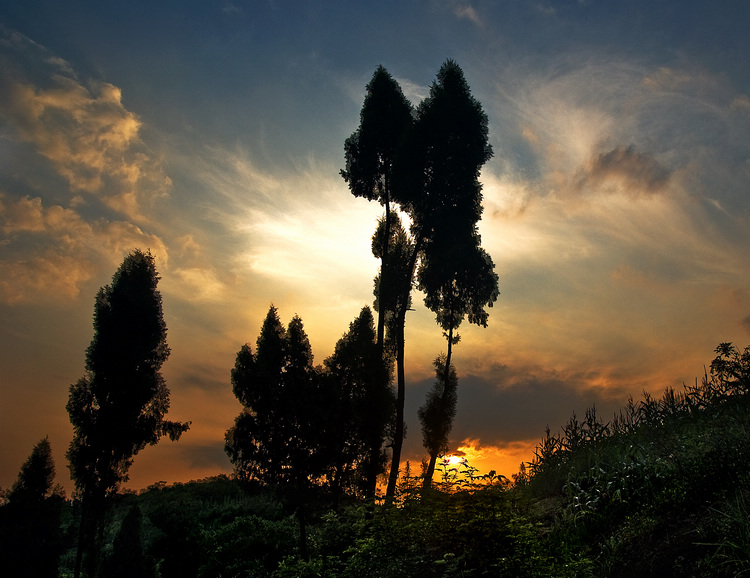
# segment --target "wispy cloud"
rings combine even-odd
[[[484,24],[477,11],[472,5],[466,2],[458,1],[453,1],[453,10],[455,15],[460,19],[464,19],[468,20],[478,27],[483,27]]]

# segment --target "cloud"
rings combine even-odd
[[[232,2],[226,2],[222,8],[222,12],[228,16],[232,17],[237,16],[242,14],[243,12],[242,8],[238,6]]]
[[[40,155],[47,158],[59,175],[67,181],[72,194],[84,193],[98,198],[110,208],[130,219],[141,222],[148,221],[143,212],[154,200],[167,194],[172,183],[162,168],[160,159],[152,154],[140,139],[141,122],[137,115],[123,107],[121,90],[110,83],[93,80],[85,84],[80,81],[67,63],[21,35],[5,31],[5,42],[0,57],[3,67],[0,73],[0,112],[22,142],[30,143]],[[22,67],[29,59],[33,61],[35,75]]]
[[[457,18],[468,20],[478,27],[483,27],[484,23],[473,6],[463,2],[454,2],[453,11]]]
[[[0,301],[11,304],[34,302],[38,303],[54,299],[68,300],[73,299],[79,294],[81,285],[90,279],[96,270],[93,264],[69,255],[60,255],[50,248],[41,254],[25,258],[21,261],[0,261]]]
[[[475,366],[463,357],[458,366],[459,380],[457,411],[450,437],[450,448],[464,452],[471,463],[484,472],[493,467],[508,476],[517,471],[518,464],[529,457],[538,440],[542,437],[546,424],[553,432],[565,425],[574,412],[580,417],[589,407],[596,406],[598,416],[606,421],[626,403],[629,389],[622,387],[605,388],[598,385],[605,377],[594,372],[559,372],[537,366],[510,366],[497,363],[481,375],[474,373]],[[417,408],[424,403],[426,393],[434,377],[410,384],[407,390],[405,414],[409,431],[405,443],[405,459],[415,459],[425,455],[417,413]],[[471,367],[472,372],[462,373],[461,367]]]
[[[217,302],[221,300],[224,295],[225,289],[225,284],[218,277],[216,272],[212,268],[192,267],[187,268],[176,268],[170,271],[170,275],[174,278],[174,283],[170,283],[170,287],[173,287],[172,293],[179,295],[186,301],[211,302]],[[175,287],[179,287],[179,291],[175,292]]]
[[[4,234],[0,238],[0,301],[10,304],[44,302],[50,300],[71,300],[78,295],[83,284],[93,277],[102,265],[109,269],[120,261],[127,252],[137,247],[150,250],[155,254],[160,267],[166,265],[167,259],[166,247],[159,237],[146,233],[134,224],[120,221],[111,222],[103,219],[87,222],[74,210],[55,205],[45,208],[40,198],[23,198],[13,201],[0,193],[0,230]]]
[[[418,84],[408,79],[404,78],[396,77],[396,80],[401,88],[404,95],[416,108],[429,94],[429,86]],[[361,102],[362,98],[358,100]]]
[[[83,287],[103,270],[112,271],[134,247],[153,251],[160,271],[168,266],[166,245],[161,237],[145,229],[152,221],[145,213],[154,208],[154,201],[165,196],[172,185],[159,159],[140,139],[142,124],[137,115],[123,107],[121,90],[111,83],[100,81],[81,82],[70,64],[21,34],[0,27],[0,118],[3,128],[6,149],[13,159],[14,170],[6,172],[0,196],[0,301],[8,304],[68,301],[76,298]]]
[[[731,109],[738,112],[744,115],[750,115],[750,97],[744,94],[741,94],[731,101],[730,108]]]
[[[208,162],[197,170],[196,178],[221,201],[205,206],[206,217],[219,223],[238,242],[243,244],[235,254],[235,267],[249,269],[255,274],[281,283],[314,290],[313,284],[328,276],[334,287],[340,275],[348,278],[359,275],[371,280],[375,270],[370,248],[370,237],[380,210],[378,205],[353,198],[335,167],[317,164],[312,158],[305,164],[272,173],[260,169],[243,149],[208,148],[204,155]],[[341,290],[346,284],[338,284]]]
[[[224,440],[211,443],[184,443],[180,444],[176,447],[176,451],[179,455],[182,461],[191,469],[202,469],[209,470],[213,472],[227,472],[231,467],[228,456],[224,449]]]
[[[590,190],[596,193],[607,192],[623,192],[633,197],[637,197],[645,194],[655,194],[664,190],[669,181],[670,171],[651,156],[641,153],[632,145],[627,147],[619,146],[608,152],[599,154],[593,158],[586,169],[581,169],[576,176],[574,188],[579,192]]]

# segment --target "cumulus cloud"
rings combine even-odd
[[[0,74],[0,110],[5,121],[22,141],[29,143],[42,155],[67,182],[73,195],[82,193],[95,196],[111,208],[130,219],[143,222],[147,220],[143,212],[155,199],[168,193],[172,183],[163,169],[159,158],[151,153],[140,139],[141,122],[137,115],[123,107],[121,90],[113,84],[101,81],[81,82],[67,63],[21,35],[6,31],[0,61],[3,65]],[[35,75],[19,64],[27,65],[29,60],[33,60]]]
[[[0,193],[0,229],[3,233],[0,244],[0,301],[11,304],[73,299],[78,295],[82,285],[92,277],[102,262],[109,268],[135,247],[150,249],[162,266],[168,261],[166,247],[159,237],[147,233],[132,223],[100,219],[88,223],[76,211],[56,205],[45,207],[40,198],[23,198],[13,201]]]
[[[79,294],[80,286],[91,278],[95,268],[92,263],[83,261],[69,255],[61,255],[49,248],[39,254],[16,261],[0,260],[0,301],[11,305],[19,303],[37,302],[52,300],[67,300],[75,298]]]
[[[103,269],[112,270],[128,252],[137,247],[155,254],[160,270],[167,266],[167,250],[163,239],[146,229],[152,223],[146,212],[154,207],[153,201],[167,194],[171,184],[157,155],[153,154],[140,138],[142,124],[137,115],[123,107],[121,90],[111,83],[99,81],[82,82],[67,62],[23,35],[0,27],[0,120],[6,149],[13,157],[15,170],[4,173],[3,188],[0,192],[0,302],[11,304],[74,300],[83,287]]]

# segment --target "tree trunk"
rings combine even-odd
[[[85,493],[81,503],[81,515],[79,525],[79,529],[77,549],[74,570],[74,578],[80,578],[82,565],[83,553],[85,546],[88,521],[88,512],[89,506],[87,497]]]
[[[379,293],[379,298],[380,304],[378,308],[377,337],[377,343],[379,350],[382,356],[384,349],[385,321],[386,312],[385,301],[383,297],[383,287],[387,287],[387,280],[385,279],[388,259],[390,230],[391,222],[391,213],[388,192],[388,185],[386,182],[385,201],[385,216],[383,244],[381,250],[381,269]]]
[[[390,501],[394,497],[399,474],[401,457],[402,444],[404,437],[404,421],[405,387],[404,346],[404,332],[406,304],[399,313],[399,317],[397,323],[397,353],[396,357],[397,367],[397,388],[395,433],[393,442],[392,461],[386,493],[386,498]]]
[[[409,265],[408,286],[403,287],[402,301],[397,323],[397,386],[396,419],[392,453],[392,459],[385,499],[391,502],[395,494],[399,473],[404,433],[405,378],[405,356],[404,352],[405,342],[405,318],[409,303],[409,297],[417,259],[421,246],[421,237],[415,243]]]
[[[308,561],[306,515],[304,504],[299,504],[296,512],[296,516],[299,524],[299,540],[298,545],[301,557],[304,561]]]
[[[426,470],[423,482],[423,489],[427,489],[430,488],[436,465],[437,453],[430,453],[430,459],[427,470]]]

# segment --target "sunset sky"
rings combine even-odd
[[[464,323],[453,359],[460,379],[458,409],[450,447],[463,449],[482,472],[494,467],[509,477],[531,455],[547,424],[553,431],[594,403],[606,420],[628,400],[700,379],[720,341],[750,344],[750,3],[746,1],[491,0],[301,1],[263,0],[124,2],[33,0],[0,6],[0,487],[9,488],[37,441],[49,434],[60,482],[71,492],[65,452],[73,434],[65,408],[69,385],[83,375],[96,291],[108,282],[126,254],[137,247],[155,254],[172,354],[162,370],[172,393],[169,418],[193,422],[179,443],[164,441],[137,456],[128,487],[195,479],[231,470],[222,439],[241,408],[231,391],[229,374],[240,346],[254,343],[270,303],[285,322],[299,314],[320,364],[364,305],[372,303],[372,281],[379,263],[370,254],[370,238],[382,207],[351,195],[341,176],[344,140],[357,128],[367,82],[382,63],[416,106],[446,58],[455,58],[489,118],[489,136],[496,155],[483,168],[484,215],[480,225],[483,245],[495,261],[501,294],[484,329]],[[446,348],[441,332],[418,294],[407,322],[407,458],[417,465],[424,455],[416,412],[433,377],[432,360]]]

